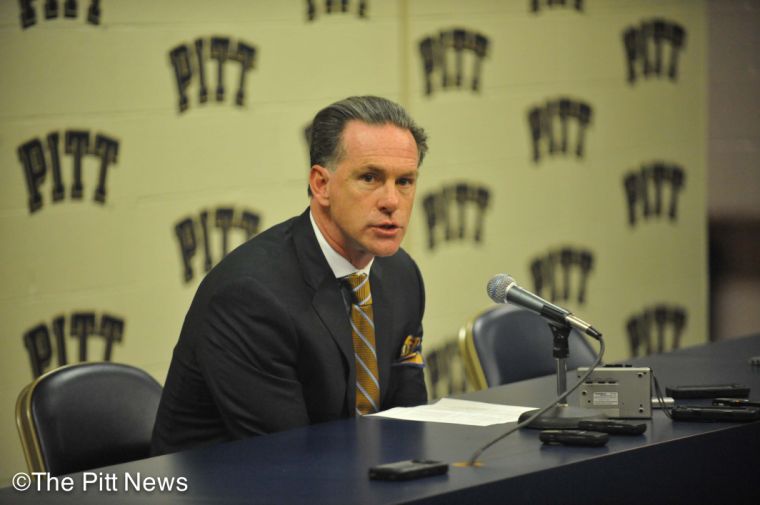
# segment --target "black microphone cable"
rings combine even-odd
[[[526,426],[556,405],[565,400],[567,396],[579,388],[589,377],[601,362],[605,351],[605,344],[600,332],[598,339],[600,348],[597,358],[585,374],[578,380],[576,384],[559,396],[557,398],[524,421],[519,423],[494,439],[490,441],[475,451],[465,464],[467,466],[475,466],[477,459],[481,456],[483,452],[509,435]]]

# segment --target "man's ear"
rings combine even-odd
[[[309,183],[313,197],[318,203],[325,206],[329,204],[328,182],[331,174],[328,169],[320,165],[315,164],[311,168],[309,176]]]

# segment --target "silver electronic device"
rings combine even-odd
[[[579,407],[603,411],[609,418],[652,418],[652,377],[651,368],[647,367],[615,366],[601,366],[596,368],[579,389]],[[588,371],[588,367],[581,367],[576,370],[579,379]]]

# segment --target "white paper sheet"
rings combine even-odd
[[[444,398],[433,404],[411,407],[397,407],[370,415],[381,417],[404,420],[447,423],[454,424],[478,426],[488,426],[501,423],[516,422],[522,413],[537,408],[533,407],[512,406],[445,398]]]

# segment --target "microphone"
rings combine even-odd
[[[599,340],[601,336],[600,332],[587,323],[566,310],[549,302],[519,286],[511,276],[502,273],[495,276],[488,281],[487,291],[490,298],[497,303],[508,303],[525,308],[537,313],[552,322],[558,324],[571,327],[593,338]]]

